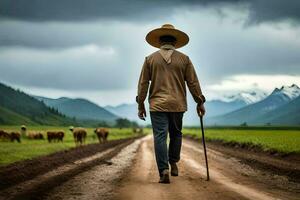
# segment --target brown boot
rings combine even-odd
[[[178,176],[178,168],[176,163],[170,163],[171,169],[171,176]]]
[[[167,169],[163,170],[163,171],[160,178],[159,183],[168,184],[170,183],[169,172],[169,171],[170,170]]]

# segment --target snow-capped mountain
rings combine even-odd
[[[265,98],[268,95],[265,92],[259,91],[251,92],[241,92],[235,95],[226,96],[225,95],[224,100],[228,102],[238,101],[245,102],[247,105],[255,103]]]
[[[295,104],[294,100],[300,98],[300,88],[294,84],[290,86],[284,86],[279,89],[275,88],[271,94],[262,100],[258,102],[248,105],[244,107],[228,113],[224,115],[214,117],[210,119],[210,124],[233,125],[238,125],[245,122],[249,124],[262,124],[274,122],[273,119],[275,116],[279,116],[284,111],[279,109],[284,106],[288,108],[295,108],[295,105],[298,105],[299,100]],[[287,105],[292,102],[292,106]],[[276,109],[278,113],[273,113]],[[292,109],[288,112],[292,113]]]
[[[236,101],[238,101],[245,102],[247,105],[255,103],[260,101],[264,99],[268,96],[267,93],[257,90],[259,91],[245,92],[241,92],[237,94],[223,97],[223,101],[231,102]],[[276,88],[275,88],[271,94],[272,95],[281,95],[288,100],[292,100],[300,96],[300,88],[295,84],[290,85],[292,86],[282,86],[280,89]]]
[[[276,88],[275,89],[272,93],[271,95],[282,95],[282,96],[291,100],[295,99],[296,98],[299,96],[300,96],[300,88],[295,84],[294,84],[290,86],[282,86],[280,89]]]

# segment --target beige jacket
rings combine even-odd
[[[139,109],[144,106],[144,101],[146,98],[150,81],[149,99],[150,111],[169,112],[182,112],[187,111],[186,88],[185,83],[186,83],[195,101],[199,104],[205,103],[205,98],[202,93],[198,79],[193,65],[188,56],[176,50],[166,51],[162,49],[146,57],[143,65],[138,84],[138,95],[136,100],[139,105]]]

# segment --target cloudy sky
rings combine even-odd
[[[145,56],[156,50],[145,42],[145,36],[149,31],[166,23],[170,23],[187,33],[190,37],[190,43],[179,50],[189,55],[195,65],[204,92],[209,99],[217,98],[225,94],[234,93],[241,91],[263,90],[269,92],[275,88],[283,85],[300,84],[300,1],[292,0],[181,0],[154,0],[150,1],[136,0],[88,0],[0,0],[0,81],[19,88],[33,94],[56,98],[61,96],[82,97],[89,99],[101,105],[116,105],[122,103],[133,103],[136,92],[136,86],[141,67]]]

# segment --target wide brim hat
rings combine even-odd
[[[146,35],[146,40],[150,45],[155,47],[160,48],[161,45],[160,41],[160,37],[163,36],[169,35],[175,37],[176,39],[175,48],[179,48],[184,46],[189,42],[189,38],[187,34],[175,28],[173,25],[169,24],[165,24],[160,28],[158,28],[151,31]]]

